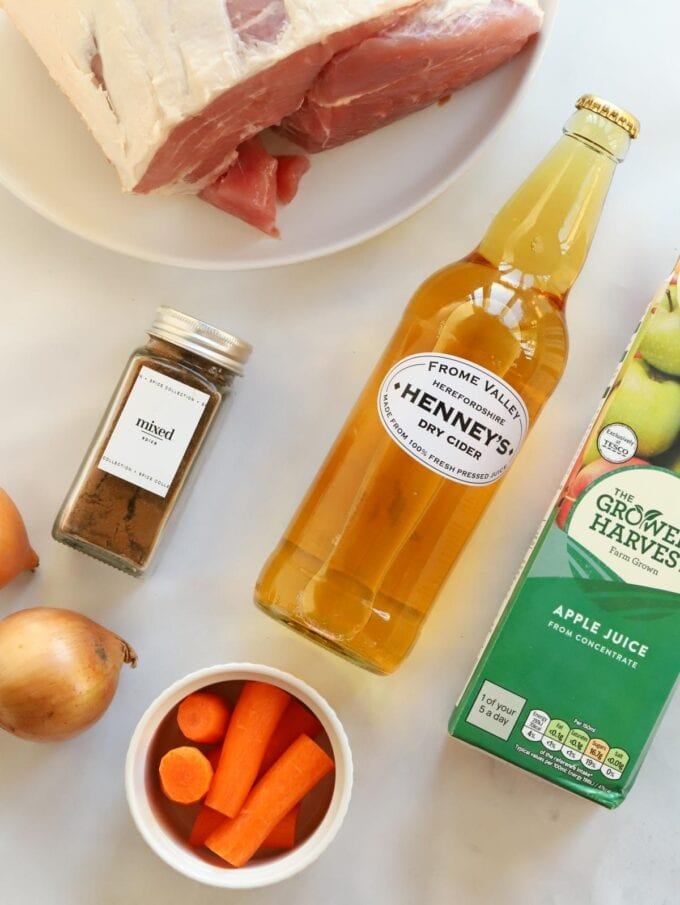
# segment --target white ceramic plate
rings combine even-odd
[[[236,270],[300,262],[346,248],[384,231],[420,208],[448,186],[481,147],[494,135],[520,98],[537,66],[554,21],[558,0],[543,0],[546,17],[540,38],[507,65],[455,95],[447,104],[429,109],[337,150],[317,155],[294,203],[280,212],[281,239],[275,240],[195,199],[126,196],[121,193],[116,176],[78,116],[4,14],[0,13],[0,123],[0,182],[39,213],[76,234],[111,249],[151,261],[201,269]]]

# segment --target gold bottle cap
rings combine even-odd
[[[639,135],[640,129],[640,124],[637,118],[625,110],[595,95],[583,95],[576,103],[576,109],[586,109],[596,113],[615,123],[625,130],[634,140]]]

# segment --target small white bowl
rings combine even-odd
[[[272,884],[293,876],[318,858],[337,834],[346,814],[351,794],[353,775],[352,757],[346,734],[336,714],[327,702],[307,684],[291,675],[271,667],[246,663],[211,667],[195,672],[174,683],[153,702],[141,718],[131,739],[126,760],[125,777],[128,803],[134,820],[141,834],[153,851],[169,865],[189,878],[211,886],[234,889],[256,888]],[[172,709],[188,694],[216,683],[249,680],[262,681],[281,687],[308,707],[319,719],[332,747],[335,764],[334,785],[331,799],[324,817],[308,838],[290,852],[236,869],[210,863],[199,856],[188,843],[182,843],[163,823],[150,795],[150,771],[149,756],[159,728]]]

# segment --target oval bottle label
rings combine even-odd
[[[378,395],[379,416],[388,434],[409,455],[431,470],[458,483],[475,486],[488,485],[500,479],[511,464],[525,437],[530,422],[526,406],[515,390],[499,377],[481,366],[455,356],[437,353],[419,353],[403,359],[393,366],[384,379]]]

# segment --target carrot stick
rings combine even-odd
[[[261,848],[288,851],[294,848],[300,805],[298,804],[281,819],[268,835],[262,844]]]
[[[288,705],[281,719],[276,728],[265,753],[260,770],[260,775],[263,775],[294,741],[303,733],[313,739],[321,730],[322,725],[315,715],[303,705],[300,701],[293,699]]]
[[[172,801],[182,804],[192,804],[201,800],[207,793],[213,778],[213,769],[205,755],[198,748],[187,746],[172,749],[163,756],[159,765],[159,773],[161,785],[165,796]]]
[[[189,838],[189,843],[193,846],[199,847],[203,845],[208,837],[222,824],[231,819],[203,804],[194,822]]]
[[[299,805],[290,811],[274,828],[265,840],[262,846],[263,849],[290,850],[294,847],[299,811]],[[190,844],[197,847],[203,846],[208,837],[219,827],[231,821],[231,819],[203,804],[194,822],[189,839]]]
[[[310,738],[302,734],[260,780],[249,795],[238,816],[213,832],[206,841],[207,847],[234,867],[241,867],[249,861],[276,825],[334,766],[332,759]]]
[[[290,699],[290,695],[275,685],[252,681],[245,683],[235,708],[227,730],[218,767],[205,804],[229,817],[236,817],[255,781],[268,743]]]
[[[222,697],[214,693],[198,691],[189,695],[179,704],[177,715],[177,722],[180,730],[186,738],[196,743],[207,744],[222,742],[226,732],[230,714],[229,707]]]

